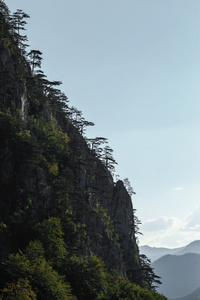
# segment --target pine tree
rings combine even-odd
[[[28,23],[24,20],[31,17],[20,9],[17,9],[17,11],[13,13],[14,14],[9,17],[11,28],[11,32],[15,40],[23,55],[25,55],[26,51],[25,50],[28,45],[24,43],[27,41],[27,36],[25,35],[21,35],[21,31],[27,30],[25,29],[25,25]]]
[[[41,57],[42,53],[41,51],[37,50],[31,50],[28,54],[29,58],[29,62],[31,66],[31,71],[33,75],[34,72],[36,67],[40,68],[41,66],[41,62],[43,58]]]

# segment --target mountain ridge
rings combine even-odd
[[[181,255],[189,252],[194,253],[200,254],[200,240],[196,240],[190,243],[185,246],[176,248],[155,247],[147,246],[149,245],[144,245],[139,247],[141,253],[147,255],[151,260],[153,262],[163,256],[167,254]]]
[[[200,269],[200,254],[192,253],[186,253],[182,255],[174,255],[168,254],[160,258],[152,263],[152,266],[157,274],[161,277],[162,282],[162,286],[158,287],[158,291],[163,294],[167,297],[175,298],[182,297],[191,293],[199,287]]]

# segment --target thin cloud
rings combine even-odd
[[[148,245],[154,247],[163,247],[174,248],[184,246],[195,240],[199,240],[200,232],[200,207],[197,207],[194,211],[185,216],[185,218],[181,219],[173,217],[168,217],[164,216],[154,219],[146,220],[143,224],[140,229],[143,234],[140,238],[140,245]]]
[[[141,229],[145,231],[156,231],[165,230],[171,227],[174,223],[174,218],[172,217],[168,217],[162,216],[156,219],[153,219],[147,220],[141,225]]]
[[[188,216],[186,216],[185,221],[185,225],[183,229],[183,231],[200,231],[200,207],[197,207],[194,211],[188,214]]]
[[[189,230],[194,231],[196,231],[200,233],[200,225],[196,224],[195,226],[189,228]]]
[[[182,186],[180,187],[174,187],[173,190],[176,191],[183,191],[183,187]]]

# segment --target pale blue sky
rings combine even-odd
[[[63,81],[62,90],[68,97],[71,104],[81,110],[86,120],[94,122],[96,126],[88,131],[87,136],[103,136],[109,138],[109,145],[114,149],[114,157],[118,161],[117,172],[122,179],[128,176],[136,193],[133,200],[139,218],[144,224],[140,229],[145,235],[139,239],[141,244],[147,243],[151,246],[164,246],[175,247],[200,238],[200,181],[200,0],[78,0],[74,1],[64,0],[51,1],[47,0],[5,0],[12,12],[19,7],[32,17],[28,20],[27,33],[31,49],[38,49],[43,52],[43,59],[42,69],[50,80],[59,80]],[[195,216],[195,226],[190,226],[192,216]],[[158,227],[152,232],[153,225]]]

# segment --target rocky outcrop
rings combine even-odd
[[[88,147],[84,139],[72,125],[68,124],[65,128],[70,138],[70,143],[77,148],[82,150],[79,154],[81,160],[75,161],[71,161],[72,166],[76,165],[75,172],[78,179],[80,191],[82,189],[82,194],[86,194],[86,203],[87,209],[83,220],[87,226],[90,240],[85,251],[94,252],[97,256],[102,257],[108,268],[117,270],[120,275],[126,278],[131,277],[132,273],[136,273],[139,268],[139,254],[135,236],[135,227],[132,200],[121,180],[115,183],[110,172]],[[112,227],[114,230],[112,233]]]
[[[73,200],[73,221],[78,226],[84,223],[87,236],[86,241],[80,241],[78,253],[90,255],[93,253],[102,258],[109,270],[115,269],[122,276],[128,279],[132,279],[137,282],[137,273],[139,269],[139,254],[135,237],[135,228],[132,201],[122,181],[114,182],[111,173],[105,165],[89,147],[78,129],[74,126],[68,117],[60,122],[58,115],[53,114],[60,127],[57,127],[57,133],[63,131],[69,138],[69,151],[61,159],[56,146],[54,155],[45,156],[45,150],[40,148],[37,138],[38,128],[34,127],[37,122],[37,118],[41,117],[46,120],[42,126],[47,126],[46,130],[48,131],[53,115],[49,99],[45,99],[40,85],[40,93],[34,98],[37,87],[33,91],[33,99],[31,99],[29,87],[31,86],[29,67],[16,45],[10,48],[6,45],[6,41],[0,40],[0,106],[3,119],[1,121],[5,128],[1,127],[0,138],[0,186],[1,190],[0,199],[0,216],[4,223],[8,222],[13,236],[11,241],[5,242],[11,246],[0,249],[0,255],[5,256],[8,252],[19,248],[29,242],[29,230],[31,226],[49,215],[49,211],[54,215],[56,199],[58,191],[55,183],[63,173],[59,175],[59,168],[66,172],[70,192],[66,191]],[[18,114],[22,116],[19,122],[27,121],[18,129],[13,117]],[[48,166],[53,162],[54,156],[57,170],[53,175],[49,173]],[[50,148],[49,142],[51,131],[46,136],[45,145]],[[39,152],[36,160],[34,154],[35,150]],[[24,139],[17,138],[25,132]],[[33,127],[35,131],[31,137],[31,131]],[[11,112],[6,115],[7,109]],[[27,101],[27,90],[29,97]]]
[[[28,115],[27,98],[27,92],[25,84],[25,80],[23,78],[22,74],[26,65],[25,61],[23,57],[17,57],[15,52],[11,53],[8,47],[7,48],[1,39],[0,42],[0,83],[1,81],[0,90],[0,98],[1,96],[0,107],[2,109],[9,108],[13,114],[18,108],[21,112],[23,119],[26,119]],[[26,73],[28,69],[27,67]]]

